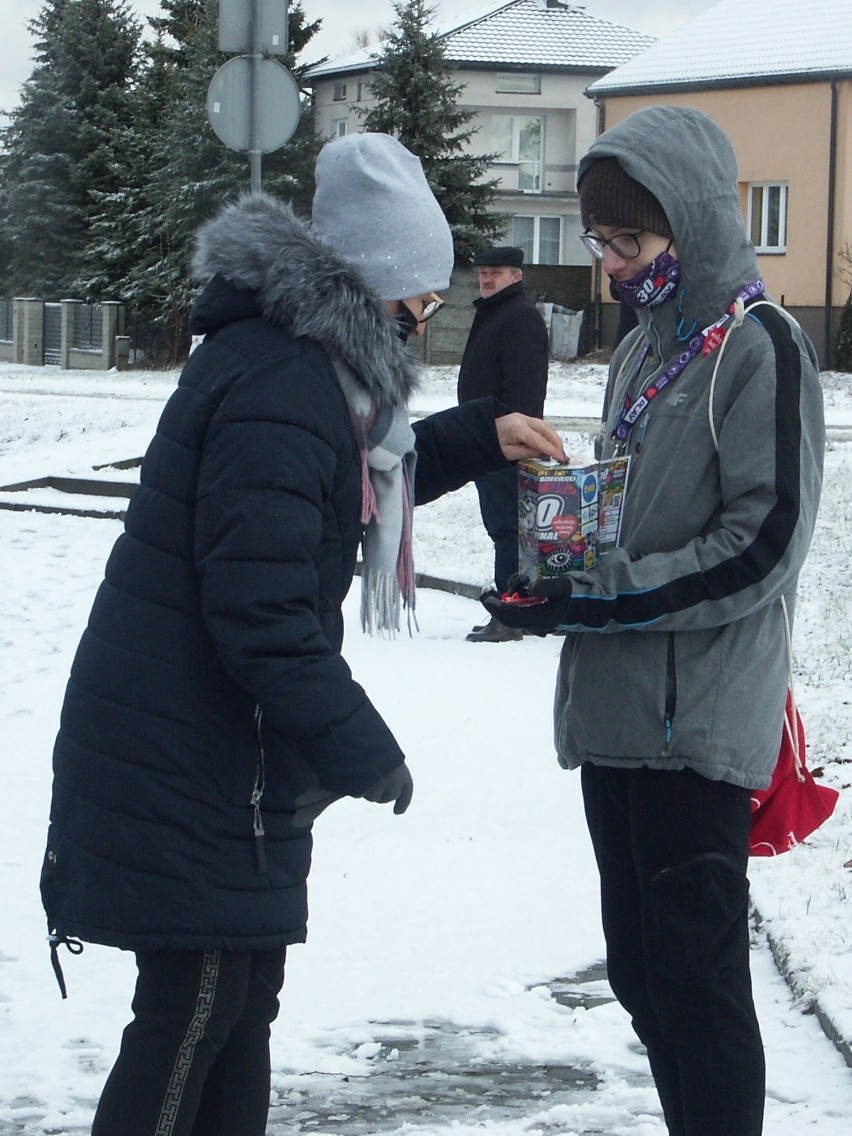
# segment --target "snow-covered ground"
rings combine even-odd
[[[273,1033],[275,1105],[270,1132],[391,1132],[405,1122],[424,1136],[518,1136],[535,1132],[662,1136],[665,1131],[646,1066],[622,1011],[614,1003],[566,998],[563,992],[605,993],[605,983],[585,973],[602,959],[596,875],[582,817],[578,778],[559,770],[551,753],[550,710],[559,639],[530,639],[497,647],[466,644],[463,636],[481,613],[473,601],[422,589],[418,599],[419,634],[390,641],[367,639],[357,629],[357,582],[349,602],[347,658],[406,749],[416,782],[415,803],[403,819],[363,802],[342,801],[317,822],[309,944],[291,950],[281,1014]],[[132,956],[94,946],[64,964],[71,997],[61,1002],[50,968],[37,886],[49,800],[51,747],[70,661],[119,521],[0,510],[3,573],[0,669],[0,895],[0,1133],[83,1133],[126,1020],[133,979]],[[767,1136],[847,1136],[852,1108],[852,1072],[821,1031],[814,1008],[852,1045],[852,690],[848,667],[852,640],[852,375],[824,375],[830,426],[823,505],[816,539],[802,580],[795,632],[798,698],[808,728],[810,765],[824,768],[825,781],[846,789],[830,823],[787,857],[752,862],[752,890],[763,928],[756,931],[753,970],[768,1059]],[[0,365],[0,487],[141,456],[177,375],[152,373],[96,374]],[[486,582],[492,561],[471,487],[418,511],[415,532],[417,568],[431,575],[476,584]],[[588,455],[591,431],[575,421],[597,416],[606,369],[599,366],[558,364],[551,371],[547,414],[563,422],[569,451]],[[461,1071],[480,1094],[477,1103],[452,1113],[425,1103],[419,1087],[430,1068],[440,1079]],[[419,414],[453,403],[454,368],[435,368],[414,403]],[[510,1108],[490,1092],[505,1073],[554,1070]],[[765,939],[768,931],[796,986],[794,997],[779,977]],[[578,1068],[586,1081],[566,1095],[556,1072]],[[360,1129],[353,1118],[352,1093],[374,1108]],[[412,1051],[418,1054],[419,1081],[412,1079]]]

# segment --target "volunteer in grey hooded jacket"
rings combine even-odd
[[[797,579],[811,539],[820,495],[824,441],[822,398],[814,350],[799,326],[777,307],[761,305],[742,318],[728,311],[739,291],[760,278],[755,252],[745,233],[737,197],[735,159],[728,140],[708,117],[687,108],[651,107],[602,134],[579,164],[579,183],[598,159],[612,158],[660,202],[673,232],[681,280],[668,302],[638,312],[640,326],[622,341],[612,360],[600,441],[600,457],[614,455],[613,433],[627,394],[637,397],[686,351],[690,338],[727,315],[725,350],[704,348],[649,404],[629,435],[625,451],[632,455],[620,546],[591,571],[571,575],[569,601],[561,596],[544,610],[521,608],[514,622],[567,627],[556,696],[556,743],[561,763],[572,768],[586,762],[668,769],[688,767],[707,777],[753,789],[767,786],[777,757],[787,682],[787,655],[782,597],[792,618]]]
[[[794,320],[767,300],[739,207],[735,156],[728,139],[711,119],[690,108],[659,106],[640,110],[599,137],[579,164],[578,185],[587,247],[600,258],[619,296],[637,309],[639,326],[618,345],[612,360],[599,442],[600,457],[626,452],[632,458],[619,547],[589,571],[534,583],[529,590],[547,603],[517,608],[488,596],[485,604],[501,622],[540,631],[566,630],[556,690],[555,739],[561,765],[582,768],[586,811],[600,871],[610,981],[647,1048],[670,1132],[687,1136],[758,1136],[763,1119],[763,1058],[748,977],[747,879],[749,790],[769,784],[781,738],[788,670],[785,612],[792,619],[797,579],[810,542],[819,501],[824,443],[822,401],[814,350]]]

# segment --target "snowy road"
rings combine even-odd
[[[310,942],[291,951],[281,1016],[273,1033],[274,1101],[270,1131],[366,1136],[413,1124],[419,1134],[518,1136],[527,1132],[660,1136],[664,1131],[643,1056],[619,1007],[608,1001],[600,976],[584,974],[602,958],[594,870],[581,816],[577,778],[558,771],[550,752],[549,709],[558,642],[538,639],[494,648],[464,644],[474,605],[460,598],[423,591],[418,604],[421,634],[388,643],[349,633],[348,659],[406,747],[417,784],[414,806],[403,819],[363,802],[342,802],[317,822]],[[0,530],[4,551],[0,693],[2,801],[0,805],[0,876],[4,905],[0,984],[0,1134],[83,1134],[124,1024],[132,982],[132,960],[122,953],[94,948],[65,964],[71,998],[61,1003],[49,967],[36,886],[48,803],[50,748],[70,659],[117,523],[2,512]],[[757,941],[753,964],[769,1060],[768,1134],[799,1136],[811,1126],[823,1136],[847,1136],[852,1106],[852,1074],[812,1017],[795,1006],[763,943]],[[349,624],[354,628],[357,593],[349,601]]]

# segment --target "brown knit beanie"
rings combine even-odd
[[[647,231],[671,239],[673,235],[669,222],[659,201],[640,183],[629,176],[615,158],[604,157],[595,160],[588,166],[578,186],[582,223],[587,228],[591,226],[610,226]]]

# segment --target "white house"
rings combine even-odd
[[[474,113],[470,124],[477,128],[471,144],[480,152],[501,155],[486,175],[500,179],[494,210],[512,216],[505,239],[524,248],[527,265],[589,266],[589,257],[577,239],[581,231],[576,185],[577,162],[596,136],[596,109],[583,92],[593,82],[655,42],[653,37],[588,15],[583,9],[555,0],[512,0],[490,4],[465,18],[434,26],[443,43],[451,80],[465,85],[458,105]],[[313,68],[306,76],[313,88],[317,130],[327,138],[362,129],[358,110],[371,106],[370,73],[375,48],[368,48]]]

